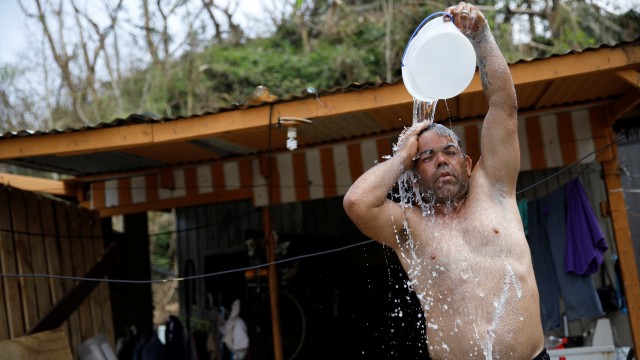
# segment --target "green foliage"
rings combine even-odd
[[[151,212],[149,220],[150,234],[150,252],[151,264],[160,269],[172,271],[175,264],[175,243],[174,220],[170,218],[171,213],[163,213]]]
[[[376,81],[383,60],[377,46],[353,46],[354,38],[349,38],[345,41],[338,41],[334,38],[321,38],[316,40],[310,53],[302,52],[300,44],[288,40],[291,36],[290,30],[284,28],[284,33],[268,38],[251,40],[240,46],[233,46],[226,44],[213,45],[197,56],[200,65],[195,82],[189,80],[189,76],[182,64],[176,64],[175,71],[169,74],[165,72],[164,77],[171,76],[171,92],[156,92],[145,107],[159,113],[165,113],[161,107],[163,103],[169,102],[173,105],[179,105],[171,109],[176,113],[184,113],[184,108],[175,100],[185,98],[191,85],[196,96],[195,102],[202,105],[200,111],[211,110],[212,106],[226,106],[232,103],[242,103],[253,91],[257,86],[267,86],[272,94],[283,97],[301,93],[308,87],[320,89],[346,85],[357,82]],[[372,43],[379,39],[382,30],[368,23],[354,35],[356,39],[363,38]],[[375,31],[366,31],[370,27]]]

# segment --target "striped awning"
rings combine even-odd
[[[344,195],[352,183],[364,172],[390,155],[397,136],[386,135],[347,142],[241,159],[168,169],[157,173],[90,182],[90,208],[98,210],[104,215],[136,212],[151,208],[160,209],[245,199],[251,199],[256,207],[340,196]],[[604,109],[599,107],[548,114],[525,115],[519,118],[519,132],[522,171],[561,167],[578,161],[587,162],[593,161],[597,152],[599,161],[612,159],[611,149],[605,146],[611,142],[611,134],[607,131]],[[480,154],[480,136],[482,123],[478,121],[452,126],[461,138],[465,150],[476,163]],[[596,150],[607,148],[600,152]]]

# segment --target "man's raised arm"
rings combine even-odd
[[[515,192],[515,186],[520,167],[520,157],[518,140],[517,113],[517,100],[514,85],[509,68],[505,59],[497,45],[484,15],[475,6],[462,2],[457,5],[446,10],[453,15],[454,23],[470,40],[476,52],[478,68],[483,89],[489,105],[489,109],[484,120],[481,138],[482,155],[479,164],[491,182],[499,182],[506,186],[507,191]]]

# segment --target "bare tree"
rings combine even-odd
[[[109,18],[109,24],[104,30],[89,16],[85,10],[79,8],[77,4],[72,1],[71,4],[74,10],[74,16],[76,23],[78,29],[82,29],[84,24],[88,24],[89,28],[86,35],[84,31],[79,31],[79,47],[82,53],[82,58],[84,62],[83,68],[87,70],[85,79],[86,85],[86,91],[90,97],[92,106],[93,115],[95,119],[100,119],[100,112],[97,105],[99,104],[101,98],[98,94],[96,80],[97,63],[100,57],[105,51],[105,45],[107,38],[116,26],[120,9],[122,5],[123,0],[119,0],[117,4],[112,8],[105,3],[106,11]],[[91,42],[87,37],[93,35],[96,39]],[[89,49],[93,45],[93,50]]]
[[[105,47],[103,54],[106,69],[114,98],[116,102],[116,108],[118,113],[122,113],[124,110],[124,102],[122,96],[120,83],[122,82],[123,76],[121,66],[121,57],[118,44],[118,33],[116,28],[113,29],[113,40],[112,44],[113,54],[110,53],[110,47]]]
[[[144,23],[143,27],[146,41],[149,53],[153,60],[154,64],[159,65],[163,64],[170,58],[171,52],[170,48],[171,40],[171,36],[169,32],[169,19],[174,16],[181,5],[185,2],[181,0],[166,2],[159,0],[155,0],[155,7],[151,8],[149,0],[142,0],[143,7]],[[155,15],[159,15],[160,20],[160,24],[156,26]]]
[[[1,65],[0,70],[0,134],[9,131],[15,131],[21,129],[28,129],[31,125],[27,122],[28,117],[22,116],[26,113],[28,114],[32,112],[35,105],[32,98],[16,85],[16,80],[20,76],[18,67],[7,65]]]
[[[384,47],[385,57],[385,76],[387,83],[392,81],[394,63],[393,60],[392,31],[393,20],[394,0],[382,0],[382,10],[385,23],[385,43]]]
[[[65,22],[68,18],[66,11],[67,1],[61,0],[56,3],[52,1],[33,0],[36,12],[32,14],[21,0],[19,4],[23,12],[29,17],[37,20],[41,28],[51,55],[60,71],[60,77],[63,85],[67,92],[76,116],[75,119],[85,124],[91,124],[100,120],[100,113],[97,108],[100,98],[96,90],[97,63],[105,47],[105,42],[111,31],[116,25],[123,0],[121,0],[112,8],[106,3],[109,24],[102,29],[95,20],[73,0],[68,0],[68,5],[71,7],[76,30],[73,36],[68,36],[65,26]],[[89,119],[83,109],[87,106],[91,107],[94,120]]]
[[[201,0],[203,8],[206,12],[214,27],[214,39],[219,43],[225,42],[232,44],[240,44],[244,37],[244,32],[240,25],[234,22],[233,18],[238,8],[239,4],[237,1],[233,2],[229,2],[226,6],[217,5],[213,0]],[[219,19],[214,15],[214,10],[216,10],[224,15],[224,19],[228,25],[227,35],[225,40],[223,27]]]

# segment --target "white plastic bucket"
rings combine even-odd
[[[445,22],[442,16],[451,16],[447,13],[442,12],[433,14],[425,19],[415,31],[408,43],[402,61],[402,75],[404,84],[410,94],[415,98],[422,101],[429,101],[454,97],[461,93],[469,85],[475,72],[476,60],[475,52],[471,43],[453,24],[453,20]]]

